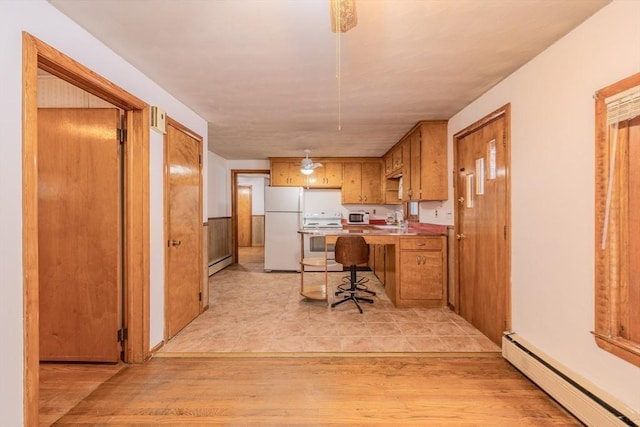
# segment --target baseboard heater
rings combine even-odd
[[[637,426],[640,422],[640,414],[634,410],[546,355],[541,351],[514,333],[506,333],[503,337],[502,353],[504,358],[587,426]]]
[[[231,254],[226,256],[218,259],[210,263],[208,267],[208,275],[210,276],[230,265],[232,264],[232,258]]]

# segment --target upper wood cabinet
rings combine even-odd
[[[310,188],[341,188],[343,179],[343,162],[323,161],[321,162],[323,166],[315,169],[313,174],[307,176],[307,186]]]
[[[340,161],[333,161],[325,159],[316,159],[324,165],[315,169],[311,175],[305,175],[300,172],[300,160],[293,158],[271,158],[271,186],[301,186],[309,188],[341,188],[342,184],[342,173],[343,163]]]
[[[403,145],[395,145],[384,157],[384,167],[385,177],[393,177],[402,174],[403,163],[404,159],[403,154]]]
[[[398,143],[385,155],[385,159],[392,157],[394,152],[399,149],[402,154],[401,170],[403,179],[402,194],[402,201],[439,200],[448,200],[447,169],[447,146],[446,142],[447,132],[447,121],[425,121],[418,124]]]
[[[345,162],[343,169],[342,204],[382,204],[382,163],[377,159],[373,160],[360,162]]]
[[[271,160],[271,172],[270,177],[272,186],[306,186],[306,176],[300,172],[300,163],[290,160]]]
[[[420,200],[448,200],[447,166],[447,121],[430,121],[428,122],[423,122],[420,127],[421,146],[421,189]]]

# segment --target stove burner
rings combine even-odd
[[[308,212],[303,215],[303,229],[341,229],[342,227],[341,220],[342,216],[340,212]]]

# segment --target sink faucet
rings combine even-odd
[[[396,223],[402,223],[404,219],[404,216],[402,211],[396,211],[395,213],[396,219]]]

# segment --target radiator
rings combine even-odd
[[[208,270],[208,275],[210,276],[214,274],[228,266],[232,264],[232,259],[231,254],[220,259],[215,261],[209,265]]]
[[[637,426],[640,421],[640,414],[551,358],[514,333],[506,333],[503,337],[502,354],[511,364],[581,421],[588,426]]]

